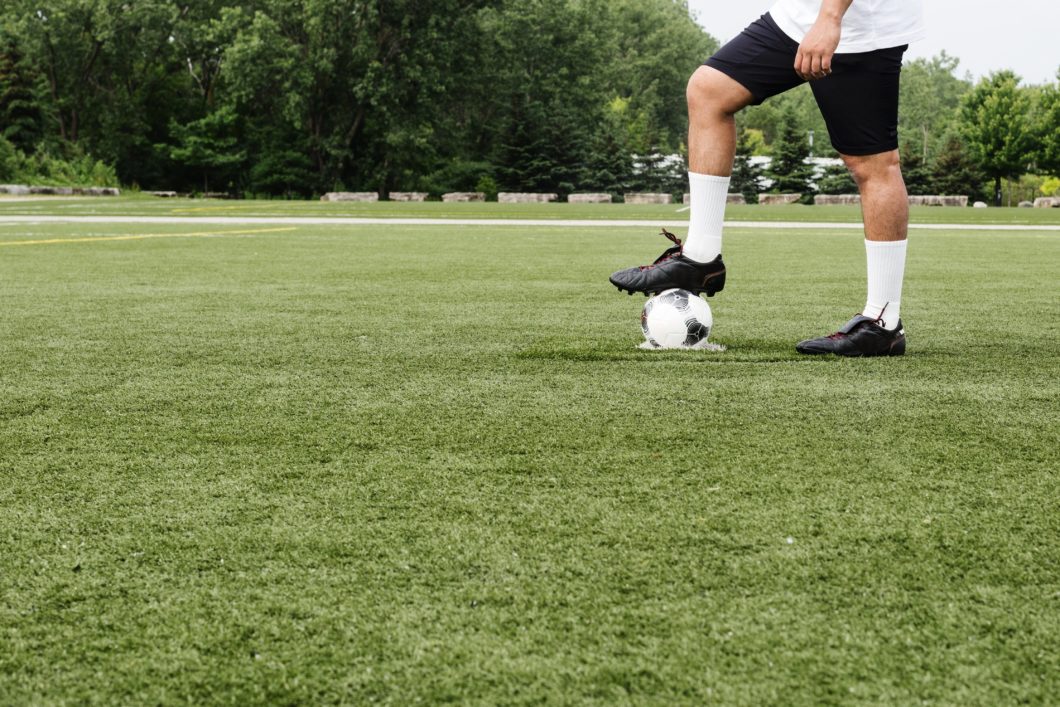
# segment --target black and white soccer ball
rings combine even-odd
[[[702,298],[686,290],[680,289],[669,289],[647,300],[641,315],[641,325],[646,341],[646,347],[660,349],[699,349],[708,347],[708,339],[713,323],[713,317],[709,304]]]

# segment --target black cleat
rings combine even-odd
[[[724,289],[726,271],[721,255],[708,263],[699,263],[683,256],[682,241],[673,234],[663,229],[662,234],[676,245],[664,252],[652,265],[633,267],[613,273],[609,279],[620,291],[641,292],[646,295],[659,293],[674,288],[687,290],[697,295],[704,293],[709,297]]]
[[[828,336],[799,342],[795,349],[802,354],[833,354],[852,357],[885,356],[897,356],[905,354],[906,340],[904,329],[900,320],[895,330],[888,330],[880,325],[880,321],[859,314],[846,323],[839,331]]]

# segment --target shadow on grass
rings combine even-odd
[[[791,344],[764,340],[744,340],[733,342],[719,342],[728,348],[724,351],[686,350],[648,350],[639,348],[639,342],[575,343],[539,342],[515,354],[516,358],[524,360],[547,360],[585,362],[614,361],[651,364],[666,363],[679,363],[703,365],[792,363],[809,361],[814,359],[798,355]]]

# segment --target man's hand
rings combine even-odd
[[[822,0],[819,15],[814,25],[807,34],[800,45],[795,59],[794,70],[802,78],[808,81],[823,78],[831,74],[832,58],[840,41],[843,16],[855,0]]]
[[[841,18],[827,17],[822,13],[799,46],[794,65],[795,72],[803,79],[809,81],[823,78],[832,73],[831,65],[832,58],[839,44],[841,35]]]

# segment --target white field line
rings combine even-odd
[[[199,216],[191,217],[159,216],[67,216],[45,215],[0,215],[0,224],[10,223],[57,224],[63,223],[106,224],[218,225],[321,225],[344,226],[382,225],[437,226],[494,226],[555,227],[593,227],[686,228],[688,221],[577,219],[475,219],[427,218],[312,217]],[[862,224],[854,223],[768,221],[728,221],[724,225],[729,228],[825,230],[862,230]],[[910,224],[910,229],[923,230],[1008,231],[1060,231],[1060,225],[966,224]]]

